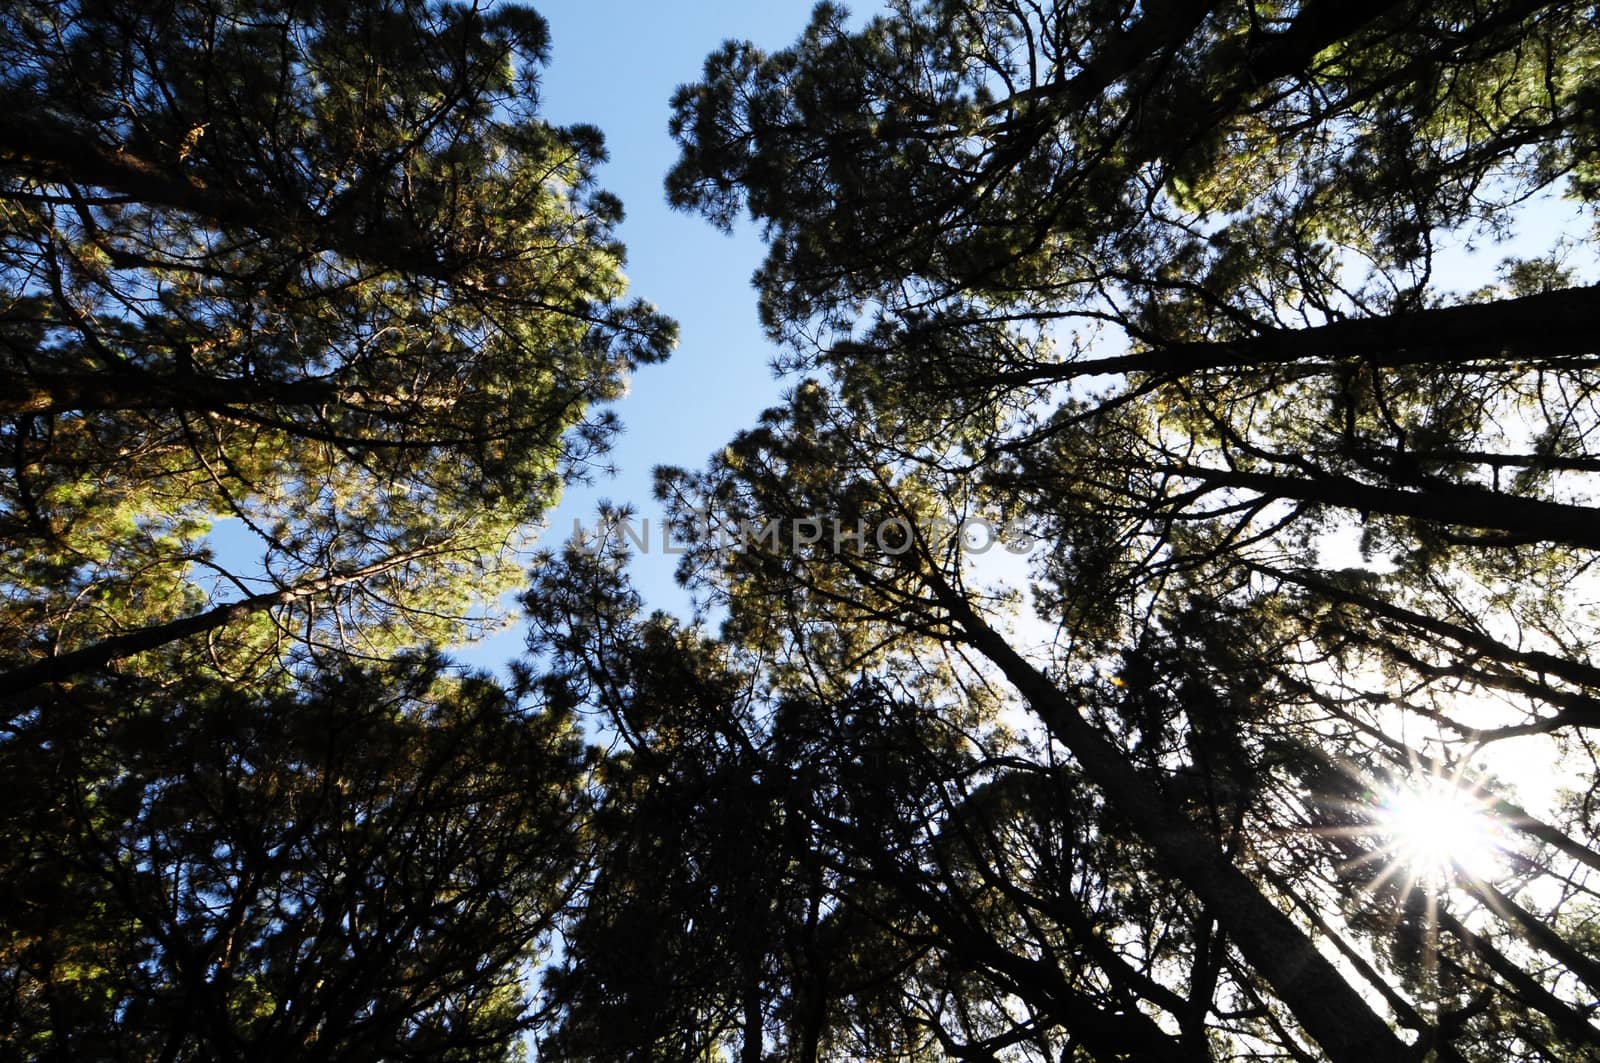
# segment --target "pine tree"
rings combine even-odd
[[[555,128],[538,118],[537,69],[550,50],[545,22],[527,8],[436,3],[85,3],[10,4],[0,19],[0,200],[5,204],[0,262],[5,311],[0,326],[0,522],[6,604],[0,612],[0,690],[11,693],[112,667],[181,639],[182,668],[210,667],[240,681],[305,652],[333,648],[365,653],[471,635],[516,577],[522,536],[615,428],[595,406],[619,395],[630,367],[665,356],[674,328],[644,303],[623,303],[622,249],[611,234],[621,206],[592,184],[603,141],[592,127]],[[207,533],[227,519],[249,545],[215,550]]]
[[[684,572],[729,613],[725,637],[758,657],[777,690],[817,688],[836,706],[849,685],[914,663],[1029,720],[1040,739],[1005,752],[1046,775],[1060,763],[1095,796],[1095,831],[1118,848],[1074,854],[1073,873],[1140,898],[1096,913],[1065,982],[1079,994],[1120,984],[1196,1059],[1252,1051],[1331,1060],[1565,1058],[1594,1051],[1592,908],[1592,771],[1568,756],[1577,787],[1568,804],[1529,813],[1494,769],[1496,742],[1544,735],[1553,759],[1581,746],[1594,717],[1593,500],[1593,338],[1600,297],[1558,258],[1513,262],[1475,291],[1449,293],[1433,283],[1441,245],[1507,230],[1527,197],[1562,190],[1588,215],[1595,195],[1594,13],[1566,4],[967,4],[901,4],[857,30],[826,4],[794,47],[772,54],[729,43],[675,99],[682,158],[668,182],[675,201],[728,225],[746,207],[769,236],[770,256],[757,278],[767,325],[810,379],[699,473],[663,475],[688,532],[701,505],[725,528],[810,517],[916,530],[903,550],[781,540],[703,541]],[[1488,808],[1504,849],[1492,881],[1453,866],[1432,875],[1407,858],[1389,807],[1405,792],[1437,781]],[[946,1054],[1115,1059],[1138,1050],[1092,1042],[1098,1019],[1063,1007],[1012,1017],[1009,1035],[962,1025],[982,996],[955,988],[920,1028],[942,1030]],[[967,517],[1021,526],[1032,536],[1032,605],[1047,635],[1009,620],[954,534]],[[947,915],[923,940],[953,957],[970,945]],[[1361,567],[1329,560],[1330,541],[1359,539]],[[987,896],[1013,898],[1020,870],[986,879]],[[1144,992],[1113,959],[1150,959]],[[1070,926],[1066,908],[1037,906],[1034,924]],[[884,834],[861,831],[858,855],[882,852]]]

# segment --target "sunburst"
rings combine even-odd
[[[1502,869],[1506,842],[1496,816],[1483,796],[1457,779],[1426,773],[1398,782],[1381,799],[1369,833],[1379,841],[1386,864],[1384,878],[1400,877],[1435,890],[1443,890],[1463,876],[1478,881],[1495,878]]]
[[[1417,890],[1437,899],[1458,889],[1476,895],[1482,886],[1504,876],[1516,850],[1508,824],[1486,792],[1459,770],[1441,770],[1413,761],[1410,772],[1392,774],[1378,787],[1363,787],[1359,796],[1322,799],[1320,806],[1329,816],[1313,829],[1328,839],[1344,856],[1340,877],[1360,882],[1361,891],[1372,897],[1391,894],[1402,898]],[[1348,777],[1353,784],[1359,776],[1353,771]]]
[[[1437,980],[1441,928],[1467,915],[1495,894],[1494,883],[1506,875],[1515,862],[1516,846],[1508,822],[1484,789],[1459,768],[1440,770],[1416,758],[1407,772],[1391,774],[1377,787],[1361,785],[1358,772],[1348,771],[1344,799],[1329,795],[1317,802],[1324,818],[1313,830],[1345,857],[1338,866],[1338,877],[1368,918],[1377,917],[1372,927],[1387,926],[1390,955],[1396,962],[1417,963],[1419,992],[1445,993]]]

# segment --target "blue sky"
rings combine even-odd
[[[684,613],[688,599],[672,580],[674,558],[660,552],[659,509],[651,497],[651,469],[661,464],[697,467],[779,398],[785,386],[773,378],[768,365],[774,353],[759,326],[751,277],[762,257],[762,245],[754,225],[741,226],[731,238],[698,217],[674,211],[666,205],[663,181],[678,152],[667,130],[670,97],[677,86],[697,79],[705,57],[727,39],[749,40],[772,51],[793,43],[808,22],[815,0],[715,0],[685,4],[655,4],[629,0],[532,0],[551,25],[552,58],[542,75],[542,112],[554,124],[589,123],[603,130],[611,158],[598,172],[600,186],[621,197],[627,214],[618,233],[627,247],[631,294],[651,301],[680,323],[680,346],[665,364],[643,368],[634,378],[630,395],[615,407],[626,428],[611,456],[619,474],[588,487],[570,487],[541,545],[558,546],[571,533],[574,517],[590,525],[599,499],[635,504],[640,522],[650,521],[651,553],[635,557],[633,576],[648,605]],[[475,666],[496,667],[521,650],[521,631],[511,630],[455,654]],[[857,4],[851,10],[872,11],[876,5]]]
[[[611,457],[620,470],[617,478],[570,490],[545,539],[565,540],[575,516],[589,523],[597,498],[634,503],[651,523],[653,554],[639,557],[634,572],[648,601],[665,606],[679,604],[671,579],[671,559],[660,554],[656,507],[650,496],[651,468],[660,464],[696,466],[779,397],[782,388],[767,368],[773,352],[760,331],[750,278],[763,253],[755,227],[744,225],[730,238],[694,215],[673,211],[666,204],[662,180],[678,153],[667,131],[670,98],[677,85],[697,79],[705,56],[727,38],[747,39],[774,50],[794,40],[807,22],[814,0],[653,4],[629,0],[559,0],[534,3],[552,27],[552,59],[543,76],[542,113],[554,123],[589,122],[604,131],[611,159],[598,171],[601,186],[621,197],[627,214],[619,232],[627,248],[631,294],[650,300],[680,323],[680,345],[666,364],[643,368],[634,379],[630,395],[616,407],[627,429]]]

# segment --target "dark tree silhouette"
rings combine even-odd
[[[448,678],[434,659],[403,660],[368,670],[329,668],[295,694],[263,698],[195,683],[150,692],[110,679],[39,699],[0,745],[0,764],[14,792],[0,842],[0,888],[6,916],[0,943],[0,1027],[14,1052],[38,1059],[502,1059],[533,1020],[526,977],[579,875],[583,752],[571,717],[523,704],[486,680]]]
[[[682,158],[668,181],[673,200],[728,225],[747,208],[770,238],[758,285],[768,326],[809,380],[697,474],[666,470],[660,487],[698,544],[683,573],[727,618],[720,641],[765,699],[750,746],[777,745],[787,705],[806,703],[827,746],[786,767],[783,814],[832,827],[822,910],[864,918],[828,946],[833,957],[875,954],[883,934],[961,972],[943,984],[889,963],[889,1005],[863,1012],[864,985],[806,1012],[803,980],[774,972],[764,1043],[800,1045],[798,1058],[1024,1058],[1567,1059],[1595,1052],[1593,831],[1594,601],[1594,290],[1561,257],[1512,261],[1478,290],[1450,293],[1434,282],[1443,244],[1507,231],[1527,198],[1565,188],[1576,219],[1590,216],[1595,191],[1594,12],[1567,4],[974,4],[951,0],[895,7],[858,30],[826,4],[794,47],[772,54],[729,43],[675,99]],[[957,533],[969,517],[1030,533],[1032,617],[1013,616]],[[1415,836],[1404,808],[1441,791],[1497,837],[1493,868]],[[1496,753],[1528,738],[1570,787],[1526,808]],[[915,801],[895,789],[959,720],[968,763]],[[1002,841],[999,793],[1037,838],[1086,824],[1078,843],[1054,842],[1067,878],[1041,884],[1039,842]],[[860,760],[879,798],[822,815],[836,785],[812,767]],[[843,729],[863,691],[882,692],[913,725]],[[808,538],[729,533],[812,518],[856,533]],[[973,873],[962,879],[945,853],[960,839]],[[820,1015],[819,1035],[796,1036],[798,1014]],[[815,858],[773,848],[794,874]],[[883,893],[853,893],[859,873]]]

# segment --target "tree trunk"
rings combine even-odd
[[[1111,743],[1070,704],[1057,687],[988,626],[965,599],[934,572],[925,576],[934,595],[962,629],[965,640],[996,665],[1103,791],[1112,805],[1156,852],[1168,869],[1200,899],[1258,973],[1272,986],[1302,1026],[1335,1063],[1409,1063],[1414,1056],[1385,1021],[1376,1014],[1296,925],[1258,890],[1193,824],[1176,812]]]
[[[22,665],[0,674],[0,701],[13,700],[40,686],[104,667],[114,662],[186,638],[213,631],[258,612],[290,604],[373,577],[378,574],[437,553],[437,546],[400,553],[350,572],[332,574],[302,582],[294,586],[218,605],[204,612],[116,635],[72,651]]]
[[[185,374],[153,374],[135,370],[124,372],[29,373],[0,367],[0,415],[47,415],[68,412],[124,410],[155,410],[223,411],[244,405],[291,406],[317,406],[341,400],[339,389],[321,381],[297,381],[276,383]]]
[[[1378,513],[1501,533],[1509,536],[1508,542],[1558,544],[1593,550],[1600,549],[1600,509],[1509,495],[1480,488],[1440,482],[1415,491],[1370,484],[1341,475],[1297,477],[1182,464],[1168,466],[1154,465],[1148,467],[1197,480],[1212,487],[1248,490],[1273,499],[1289,499],[1319,503],[1362,513]]]
[[[989,383],[1019,384],[1135,372],[1175,377],[1215,369],[1247,369],[1317,360],[1362,361],[1384,367],[1415,365],[1458,366],[1483,360],[1528,361],[1595,354],[1600,348],[1600,287],[1584,287],[1531,295],[1488,303],[1430,309],[1374,318],[1344,320],[1310,328],[1278,331],[1235,341],[1178,343],[1143,352],[1031,368],[996,374]]]

